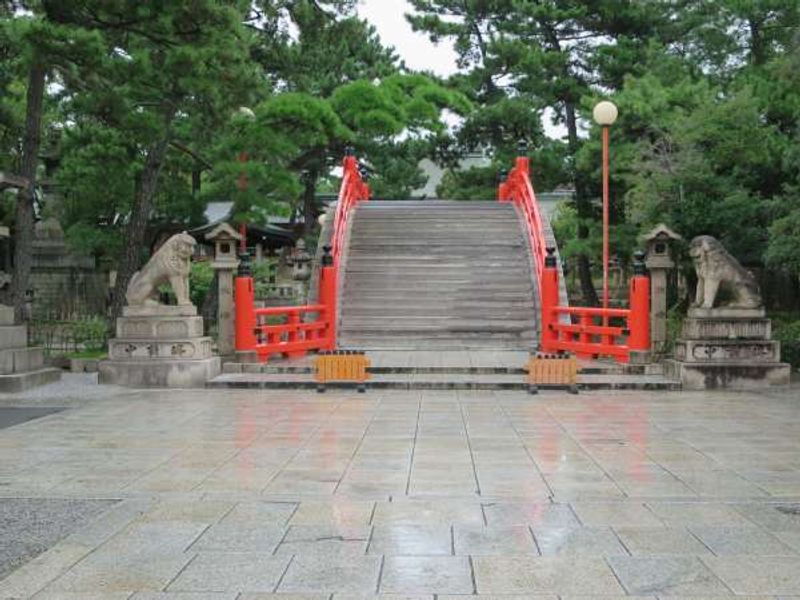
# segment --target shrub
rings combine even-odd
[[[781,342],[781,357],[783,361],[791,364],[794,370],[800,368],[800,319],[789,320],[778,317],[773,322],[773,338]]]
[[[98,352],[104,350],[107,344],[109,329],[109,325],[107,320],[98,316],[80,318],[72,323],[72,335],[76,348],[81,348],[90,352]]]
[[[205,299],[214,281],[215,273],[209,262],[205,261],[192,262],[189,283],[191,301],[197,307],[202,307]]]

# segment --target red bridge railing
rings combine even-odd
[[[617,308],[573,307],[560,305],[559,282],[559,271],[554,249],[547,246],[541,213],[531,184],[529,158],[520,156],[505,181],[500,184],[498,191],[498,201],[515,203],[523,217],[526,231],[533,257],[534,267],[540,295],[541,319],[540,349],[545,352],[570,351],[581,357],[592,358],[603,356],[611,357],[620,362],[629,362],[632,352],[648,352],[650,348],[650,283],[641,258],[637,258],[629,288],[629,308]]]
[[[241,358],[266,362],[271,355],[278,354],[289,357],[299,357],[311,350],[333,350],[336,346],[336,320],[338,273],[350,213],[358,202],[368,200],[371,191],[359,172],[357,159],[348,153],[343,162],[344,172],[336,209],[330,246],[326,246],[320,269],[318,303],[311,305],[255,308],[254,284],[246,257],[241,261],[235,284],[235,347]]]

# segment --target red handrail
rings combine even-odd
[[[357,159],[349,154],[343,161],[343,177],[338,198],[331,241],[331,252],[333,259],[333,266],[338,268],[342,255],[350,212],[360,201],[368,200],[370,193],[369,187],[363,180],[359,170]]]
[[[530,165],[528,157],[517,157],[514,168],[509,172],[507,180],[499,185],[498,198],[500,202],[512,202],[516,204],[524,218],[530,248],[533,254],[537,279],[541,279],[545,261],[547,245],[543,232],[543,223],[539,208],[530,178]]]
[[[548,251],[542,218],[530,179],[530,165],[528,157],[518,157],[512,170],[498,188],[498,201],[503,202],[513,202],[522,214],[533,259],[540,297],[541,315],[541,349],[546,352],[570,351],[584,357],[610,356],[622,362],[629,362],[631,351],[648,351],[650,346],[649,327],[649,279],[643,271],[638,273],[630,280],[629,309],[607,309],[591,307],[559,306],[559,276],[554,249]],[[625,323],[622,327],[608,325],[610,319],[622,319]],[[568,315],[572,322],[562,323],[558,315]]]
[[[331,238],[331,256],[324,256],[320,270],[318,303],[311,305],[255,308],[253,279],[245,266],[236,279],[235,295],[236,311],[236,349],[238,353],[253,354],[260,362],[266,362],[272,354],[279,354],[290,357],[299,357],[311,350],[333,350],[336,346],[336,311],[339,264],[343,253],[348,220],[351,211],[359,202],[369,199],[370,189],[361,176],[356,158],[348,154],[343,162],[343,176],[336,209]],[[283,317],[285,322],[269,324],[261,322],[264,317]],[[314,321],[303,321],[301,317],[312,312],[317,315]]]

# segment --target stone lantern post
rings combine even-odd
[[[296,283],[297,294],[303,304],[306,302],[307,292],[306,287],[311,275],[311,263],[312,257],[306,250],[305,240],[299,239],[296,244],[295,248],[288,261],[292,268],[292,277]]]
[[[645,264],[650,272],[651,290],[651,348],[654,355],[663,353],[667,339],[667,307],[668,277],[669,271],[676,267],[672,255],[672,243],[683,238],[662,223],[649,232],[643,238],[647,248]]]
[[[236,252],[238,243],[242,236],[227,223],[222,223],[205,235],[206,239],[214,243],[214,260],[211,265],[217,273],[218,287],[218,312],[217,316],[218,330],[218,350],[221,357],[233,356],[235,349],[235,325],[234,321],[235,313],[233,287],[233,275],[239,263]]]

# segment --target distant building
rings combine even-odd
[[[425,158],[418,163],[418,167],[423,171],[427,178],[426,184],[422,187],[412,192],[412,197],[421,199],[428,198],[437,198],[437,188],[440,184],[444,175],[448,169],[439,165],[429,158]],[[467,154],[458,161],[457,171],[464,171],[474,168],[484,168],[491,165],[491,160],[482,150]]]

